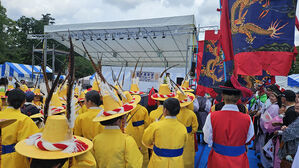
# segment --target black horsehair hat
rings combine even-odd
[[[241,86],[241,85],[238,81],[236,77],[232,76],[231,75],[231,79],[226,81],[223,85],[218,85],[218,87],[212,87],[216,92],[221,93],[228,95],[242,95],[244,97],[251,97],[252,95],[252,94],[251,90],[245,87]]]

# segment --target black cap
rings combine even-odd
[[[223,85],[223,83],[218,86],[212,87],[216,93],[219,93],[217,94],[222,93],[228,95],[241,95],[241,91],[235,88],[232,83],[231,80],[227,80]]]

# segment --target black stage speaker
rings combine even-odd
[[[195,74],[196,62],[192,62],[190,72],[190,76],[193,77],[195,76]]]

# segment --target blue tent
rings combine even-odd
[[[288,76],[288,86],[295,87],[299,87],[299,74],[295,74]]]
[[[17,63],[5,62],[6,63],[2,64],[0,68],[1,68],[0,73],[1,71],[1,77],[15,77],[28,78],[32,78],[32,74],[33,76],[34,79],[39,74],[42,79],[43,77],[41,70],[42,71],[40,66],[33,66],[33,75],[32,72],[32,65],[18,64]],[[52,69],[50,69],[47,65],[46,70],[47,73],[52,73]]]

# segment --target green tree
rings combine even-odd
[[[41,41],[37,40],[26,39],[28,34],[44,34],[44,25],[50,25],[55,24],[55,19],[48,13],[42,14],[40,19],[35,19],[37,18],[23,16],[18,19],[14,21],[8,18],[6,14],[6,9],[2,6],[0,0],[0,64],[6,62],[12,62],[26,64],[32,64],[32,49],[33,45],[36,45]],[[94,73],[90,62],[86,59],[76,54],[75,59],[75,66],[76,70],[75,74],[76,78],[80,78]],[[56,73],[60,69],[65,69],[67,64],[66,59],[67,55],[56,55],[55,66]],[[66,51],[69,51],[69,49],[54,40],[48,40],[48,47],[52,48],[53,44],[56,46],[55,49]],[[35,63],[40,66],[42,59],[42,55],[39,53],[40,59],[35,59]],[[51,55],[49,55],[47,64],[51,66]],[[42,49],[42,44],[38,47]]]
[[[7,17],[6,12],[6,10],[2,5],[0,0],[0,60],[3,60],[5,57],[7,52],[10,52],[8,51],[9,43],[8,45],[9,37],[9,32],[8,34],[9,28],[12,24],[13,26],[13,21]]]
[[[299,54],[297,54],[296,59],[292,65],[292,67],[289,73],[290,74],[299,74]],[[295,47],[297,48],[297,51],[299,51],[299,46]]]
[[[79,55],[76,55],[75,58],[75,76],[77,79],[80,78],[93,74],[96,71],[94,71],[90,62],[90,61],[83,57]]]

